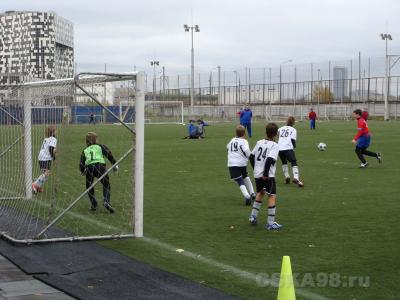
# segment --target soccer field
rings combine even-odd
[[[284,184],[280,163],[277,169],[278,196],[277,221],[285,226],[280,232],[265,231],[266,203],[259,214],[259,225],[251,226],[248,222],[250,207],[246,207],[236,184],[230,181],[226,164],[226,145],[234,133],[235,123],[217,124],[208,127],[205,140],[182,140],[186,133],[185,127],[177,125],[146,125],[145,160],[144,238],[101,242],[107,246],[155,266],[247,299],[276,299],[277,290],[268,279],[274,279],[280,271],[282,255],[290,255],[295,276],[297,299],[399,299],[400,291],[397,282],[400,275],[399,194],[400,163],[397,158],[400,132],[399,122],[368,122],[374,138],[370,150],[383,152],[383,164],[379,165],[375,159],[369,157],[370,166],[361,170],[351,142],[355,132],[355,121],[319,122],[316,131],[310,131],[306,122],[296,124],[298,135],[297,156],[304,188]],[[126,195],[133,189],[127,184],[131,168],[129,160],[121,166],[120,174],[111,176],[112,194],[111,200],[117,211],[113,216],[104,212],[88,213],[89,201],[85,197],[61,225],[66,229],[97,233],[108,232],[105,228],[109,226],[128,230],[127,211],[131,211],[130,200]],[[62,138],[68,150],[60,150],[58,173],[61,177],[59,185],[75,189],[79,192],[84,190],[84,178],[80,176],[77,167],[85,133],[94,129],[116,155],[120,156],[126,148],[127,143],[121,139],[120,126],[100,125],[94,127],[73,125],[64,129]],[[254,137],[249,141],[251,147],[264,136],[264,123],[254,123]],[[319,152],[316,146],[320,141],[329,145],[325,152]],[[97,188],[97,198],[101,200],[101,191]],[[176,249],[185,249],[180,254]]]
[[[280,232],[267,232],[261,221],[257,227],[248,224],[249,207],[245,207],[237,187],[228,177],[225,146],[234,133],[234,124],[219,124],[208,127],[206,140],[181,140],[186,132],[182,126],[147,126],[145,150],[145,239],[134,239],[104,242],[107,246],[169,271],[247,299],[276,299],[277,289],[261,280],[280,272],[282,255],[290,255],[296,279],[301,288],[297,288],[297,299],[324,299],[319,296],[335,299],[399,299],[400,291],[397,281],[400,275],[400,264],[398,257],[400,250],[399,192],[400,164],[397,158],[400,132],[399,123],[374,121],[368,122],[374,138],[370,149],[383,152],[383,164],[379,165],[375,159],[369,157],[370,165],[367,169],[358,169],[359,163],[351,143],[356,127],[355,121],[319,122],[317,131],[309,131],[307,123],[297,123],[298,143],[297,154],[304,188],[283,184],[281,169],[278,164],[278,196],[277,213],[278,221],[285,226]],[[263,123],[254,124],[254,135],[250,142],[251,147],[264,135]],[[318,151],[316,145],[320,142],[324,142],[329,146],[325,152]],[[265,204],[259,218],[266,218]],[[185,249],[183,253],[174,252],[175,248]]]

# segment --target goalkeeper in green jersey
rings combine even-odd
[[[95,178],[99,178],[105,174],[107,170],[105,158],[107,158],[113,166],[116,162],[110,150],[105,145],[97,144],[97,135],[93,131],[86,134],[86,143],[87,147],[84,149],[81,155],[79,167],[81,174],[86,176],[86,188],[88,188],[92,185]],[[100,181],[103,186],[104,207],[111,213],[114,213],[114,209],[110,203],[110,196],[111,188],[108,173]],[[97,211],[97,202],[95,198],[94,186],[87,192],[91,203],[91,211]],[[118,171],[118,166],[115,166],[113,170],[114,172]]]

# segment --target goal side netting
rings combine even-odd
[[[81,74],[69,79],[33,82],[10,86],[0,86],[0,235],[16,243],[33,243],[55,241],[118,238],[143,235],[143,155],[144,133],[144,75],[140,72],[126,74]],[[128,124],[115,109],[110,108],[116,101],[119,107],[122,102],[125,109],[135,113],[135,124]],[[74,111],[77,107],[89,107],[89,119],[82,122],[76,122]],[[110,126],[100,120],[105,119],[112,123],[117,122],[123,126]],[[117,98],[117,92],[123,90],[126,96]],[[96,112],[101,112],[101,118],[96,117]]]

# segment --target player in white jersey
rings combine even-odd
[[[257,224],[257,217],[262,204],[263,197],[267,194],[268,196],[268,213],[266,229],[271,230],[278,230],[283,226],[275,221],[276,209],[276,183],[275,179],[276,167],[276,162],[279,152],[278,144],[274,141],[277,135],[278,129],[277,125],[274,123],[269,123],[266,127],[266,138],[258,141],[251,153],[250,160],[254,170],[254,178],[255,176],[257,194],[251,212],[249,220],[251,224]]]
[[[43,191],[43,185],[48,179],[51,173],[50,170],[52,161],[55,160],[55,153],[57,144],[57,140],[55,136],[56,132],[54,126],[48,126],[45,131],[46,135],[45,139],[43,141],[38,157],[40,169],[42,173],[35,181],[32,185],[32,190],[35,194]]]
[[[251,205],[251,201],[255,199],[255,195],[253,187],[250,179],[247,172],[247,167],[248,159],[250,156],[250,150],[248,142],[244,137],[245,135],[245,128],[241,125],[236,126],[236,137],[232,138],[230,142],[227,144],[228,158],[228,166],[231,179],[235,181],[238,185],[244,197],[246,205]]]
[[[294,127],[295,121],[294,117],[290,116],[287,120],[287,125],[279,128],[278,130],[279,142],[278,140],[279,150],[279,156],[282,163],[282,168],[285,179],[286,184],[289,184],[291,180],[289,173],[288,161],[291,163],[293,176],[293,183],[297,184],[300,187],[304,187],[304,184],[300,181],[299,174],[299,170],[294,150],[296,147],[297,132]]]

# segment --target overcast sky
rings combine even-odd
[[[200,26],[201,32],[195,34],[195,46],[196,66],[204,72],[220,65],[226,70],[234,70],[245,66],[256,67],[278,66],[282,62],[291,58],[295,64],[356,58],[360,50],[364,57],[379,57],[384,55],[384,43],[378,34],[387,30],[394,36],[389,46],[392,53],[400,53],[400,0],[249,0],[245,1],[233,0],[143,0],[79,0],[0,0],[0,10],[29,10],[52,11],[74,22],[76,59],[80,63],[104,63],[120,65],[136,65],[138,69],[147,69],[150,60],[157,60],[169,70],[182,73],[189,72],[190,54],[190,35],[183,30],[183,24],[193,22]]]

